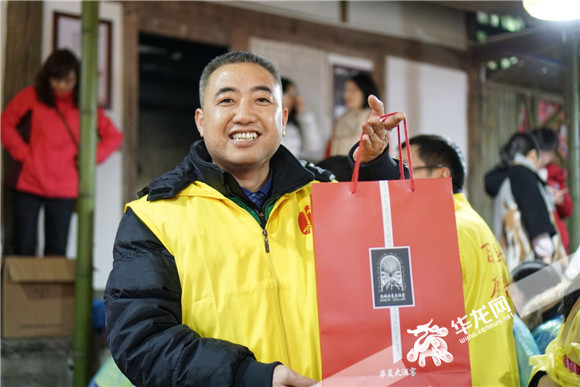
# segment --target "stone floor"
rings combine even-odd
[[[67,387],[72,386],[73,374],[73,338],[61,338],[17,339],[1,339],[1,357],[0,386],[5,387]],[[93,367],[95,372],[99,365],[109,354],[104,341],[100,336],[94,340],[95,363]]]
[[[45,339],[2,339],[1,346],[1,386],[6,387],[13,387],[28,386],[33,387],[56,386],[72,386],[72,365],[73,343],[72,338],[47,338]]]

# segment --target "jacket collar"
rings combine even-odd
[[[189,185],[196,181],[202,182],[211,186],[222,194],[227,197],[235,196],[244,198],[245,196],[241,188],[233,176],[220,168],[213,163],[202,138],[193,143],[188,154],[179,165],[158,177],[138,193],[139,198],[147,194],[147,201],[172,198]],[[273,174],[272,191],[272,197],[276,197],[285,193],[291,192],[309,183],[317,177],[312,167],[308,168],[300,161],[298,161],[285,147],[280,146],[270,161],[270,168]]]
[[[56,103],[63,104],[72,104],[73,102],[73,91],[71,91],[65,94],[58,94],[57,92],[53,91],[54,100]]]
[[[537,174],[538,170],[536,166],[525,156],[519,153],[515,155],[513,163],[514,165],[518,165],[523,166],[529,169],[536,174]]]

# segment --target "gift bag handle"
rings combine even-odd
[[[363,131],[359,140],[359,151],[356,158],[351,183],[352,191],[353,195],[356,191],[358,180],[360,165],[360,144],[362,140],[364,133]],[[406,146],[407,158],[408,158],[409,166],[411,189],[413,191],[415,191],[415,186],[412,165],[412,161],[410,151],[410,146]],[[400,124],[397,124],[398,142],[398,146],[399,158],[402,154],[402,148],[401,135]],[[403,163],[400,159],[399,162],[400,178],[405,180],[404,171],[404,167]],[[394,115],[398,112],[393,112],[380,116],[379,119],[383,122],[389,117]],[[403,119],[405,139],[408,139],[408,128],[406,118]]]

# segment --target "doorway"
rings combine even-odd
[[[139,36],[139,116],[137,166],[137,188],[142,189],[155,178],[180,163],[187,153],[191,144],[200,137],[195,122],[195,110],[200,106],[198,87],[202,70],[211,59],[228,51],[227,47],[218,46],[142,33]]]

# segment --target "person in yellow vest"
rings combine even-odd
[[[280,144],[288,117],[288,109],[283,109],[281,81],[277,68],[266,58],[247,52],[230,52],[216,58],[205,67],[200,80],[201,109],[196,110],[195,120],[202,139],[192,144],[189,153],[177,167],[154,180],[141,194],[141,198],[128,204],[118,230],[114,248],[114,263],[105,289],[106,325],[110,350],[117,365],[134,385],[144,386],[310,386],[321,378],[320,348],[310,199],[312,183],[333,180],[332,173],[299,161]],[[382,101],[370,96],[371,117],[361,123],[362,141],[351,149],[349,160],[360,151],[362,179],[399,179],[398,162],[388,156],[389,133],[405,116],[401,112],[382,122],[378,119],[384,112]]]
[[[464,159],[461,151],[455,144],[438,135],[420,135],[410,138],[405,147],[409,144],[414,178],[434,178],[451,177],[461,263],[466,314],[469,320],[475,317],[471,313],[499,297],[505,297],[511,303],[506,287],[509,283],[509,274],[503,253],[492,231],[478,213],[472,208],[463,192],[464,183],[466,172]],[[513,320],[510,319],[468,340],[473,386],[519,386],[519,380],[517,359],[513,333]],[[471,321],[471,330],[467,330],[470,334],[474,332],[475,322]],[[402,160],[408,163],[405,151]]]

